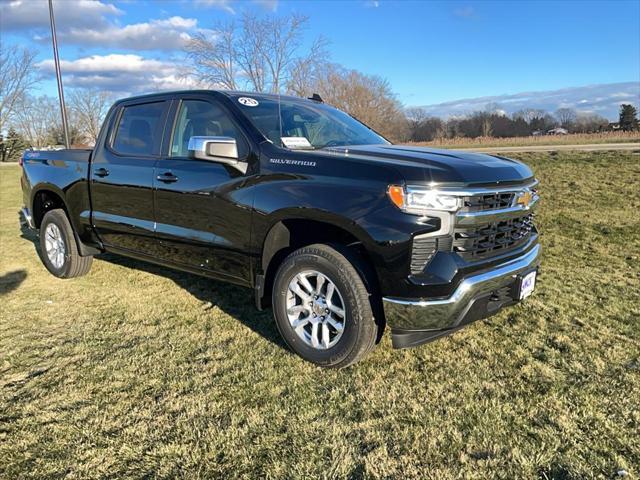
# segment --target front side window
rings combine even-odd
[[[156,102],[124,107],[117,129],[113,143],[113,149],[120,154],[131,155],[153,155],[158,153],[160,148],[160,141],[162,126],[161,120],[165,109],[165,102]]]
[[[246,142],[236,126],[231,120],[226,112],[218,105],[203,100],[185,100],[181,104],[178,114],[171,145],[171,157],[187,157],[189,140],[193,136],[210,136],[234,138],[237,143],[238,154],[241,159],[246,156],[248,148]]]
[[[253,123],[261,133],[275,145],[290,148],[294,145],[317,149],[334,146],[389,144],[385,139],[354,118],[337,109],[321,103],[295,99],[260,96],[254,98],[240,97],[235,98],[240,109]],[[295,141],[297,136],[302,141]]]

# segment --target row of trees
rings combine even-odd
[[[569,133],[591,133],[605,131],[610,128],[608,120],[602,116],[590,114],[578,115],[575,110],[567,108],[560,109],[553,114],[537,109],[526,109],[518,111],[508,116],[498,106],[488,105],[485,109],[462,117],[456,117],[446,120],[431,116],[423,109],[417,108],[407,109],[407,116],[409,127],[408,137],[413,141],[431,141],[437,139],[460,137],[511,137],[544,134],[553,129],[560,127],[564,129]]]
[[[17,146],[23,145],[27,148],[39,148],[64,144],[63,130],[61,125],[59,105],[57,99],[46,95],[36,96],[25,94],[18,99],[10,117],[5,125],[9,125],[5,138],[0,133],[0,161],[15,161],[19,155],[16,151]],[[114,99],[106,92],[87,89],[71,89],[67,95],[67,103],[70,143],[76,146],[80,145],[84,146],[93,145],[98,135],[104,118]]]
[[[35,64],[35,53],[19,46],[10,46],[0,45],[0,156],[3,161],[12,160],[22,152],[23,146],[37,148],[64,143],[57,99],[45,95],[32,96],[33,88],[39,81]],[[95,142],[104,117],[114,98],[107,92],[90,89],[72,89],[67,92],[67,107],[69,119],[70,143],[88,145]]]
[[[330,61],[327,51],[327,41],[321,37],[315,39],[305,49],[304,34],[309,19],[301,15],[286,17],[257,17],[255,13],[245,13],[238,22],[218,24],[210,36],[201,33],[186,45],[187,57],[191,64],[190,75],[212,87],[268,92],[284,92],[303,97],[317,93],[328,103],[349,113],[389,138],[398,141],[430,141],[438,138],[491,136],[508,137],[545,133],[553,128],[562,127],[570,133],[587,133],[605,131],[609,126],[608,119],[598,115],[580,115],[573,109],[563,107],[552,114],[538,109],[525,109],[507,117],[499,105],[491,104],[483,110],[461,117],[445,120],[430,116],[424,109],[416,108],[405,110],[394,94],[388,82],[381,78],[345,68]],[[634,122],[624,124],[620,121],[623,129],[635,129]]]
[[[260,17],[251,12],[245,12],[238,21],[218,24],[210,35],[199,34],[187,43],[185,50],[191,67],[189,74],[200,82],[213,88],[240,89],[261,92],[281,92],[303,97],[318,93],[324,101],[341,109],[356,117],[376,130],[394,139],[406,138],[407,127],[402,105],[396,98],[386,80],[332,63],[327,50],[328,41],[324,37],[319,37],[305,44],[304,34],[310,20],[306,16],[295,14],[288,17]]]
[[[466,116],[445,120],[431,116],[423,109],[404,109],[385,79],[347,68],[332,62],[327,51],[328,41],[321,36],[312,40],[305,38],[309,17],[296,14],[287,17],[269,16],[264,17],[247,11],[237,21],[219,24],[211,31],[194,36],[185,47],[186,75],[211,88],[287,93],[303,97],[318,93],[326,102],[347,112],[394,141],[429,141],[441,138],[491,136],[507,137],[528,135],[561,126],[571,132],[596,132],[607,128],[609,122],[603,117],[579,115],[572,109],[560,109],[552,114],[541,110],[525,109],[508,116],[495,104]],[[0,150],[4,149],[5,155],[23,143],[36,148],[63,143],[57,100],[46,96],[35,97],[31,93],[38,80],[34,53],[21,47],[0,45],[0,133],[9,132],[4,142],[0,136]],[[67,92],[67,104],[72,144],[92,144],[97,137],[102,121],[113,99],[108,93],[85,89],[74,89]],[[622,129],[637,129],[637,113],[633,106],[623,106],[620,124]]]

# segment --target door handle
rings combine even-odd
[[[101,177],[105,177],[109,175],[109,171],[105,168],[99,168],[94,171],[95,176]]]
[[[178,181],[178,177],[169,172],[163,174],[157,175],[156,179],[159,181],[166,183],[172,183]]]

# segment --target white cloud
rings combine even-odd
[[[180,50],[195,32],[208,32],[198,28],[196,19],[174,16],[162,19],[151,19],[145,22],[121,25],[114,17],[125,14],[113,4],[98,0],[54,0],[58,38],[61,44],[66,45],[113,47],[134,50]],[[0,22],[3,30],[16,32],[33,37],[35,41],[50,42],[48,6],[46,0],[15,0],[4,3],[0,0]]]
[[[124,12],[112,4],[98,0],[67,0],[63,2],[54,1],[54,10],[57,28],[61,29],[73,27],[78,28],[84,28],[94,27],[106,24],[108,16],[121,16]],[[13,0],[0,2],[0,27],[5,31],[29,30],[49,28],[49,13],[47,0]]]
[[[617,118],[619,104],[626,103],[640,104],[640,81],[618,83],[590,85],[556,90],[532,92],[457,100],[423,107],[429,114],[446,118],[468,114],[474,111],[484,110],[487,104],[492,103],[499,104],[509,114],[524,108],[534,108],[553,112],[560,108],[574,108],[578,113],[596,111],[610,119]]]
[[[178,16],[174,16],[167,19],[157,19],[146,22],[126,25],[125,26],[107,25],[102,28],[72,28],[58,32],[58,37],[61,42],[86,46],[114,47],[138,50],[180,50],[191,37],[192,33],[202,30],[197,29],[197,20]],[[37,40],[48,40],[48,37],[37,37]]]
[[[199,6],[209,7],[213,7],[221,9],[226,11],[229,13],[235,14],[235,11],[232,7],[232,0],[195,0],[195,4]]]
[[[197,88],[204,86],[191,79],[185,77],[176,61],[152,59],[133,54],[109,54],[107,55],[94,55],[70,61],[66,60],[61,60],[61,69],[65,85],[72,87],[90,87],[117,93],[122,95],[177,89]],[[53,75],[54,69],[54,63],[52,59],[48,59],[36,64],[43,72]]]
[[[237,13],[233,6],[243,3],[239,0],[195,0],[195,5],[202,7],[211,7],[220,9],[232,14]],[[252,0],[252,3],[259,5],[272,12],[277,11],[279,0]]]

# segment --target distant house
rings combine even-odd
[[[619,122],[610,122],[608,125],[608,130],[616,131],[621,129],[620,124]]]
[[[547,135],[566,135],[569,133],[567,129],[559,127],[547,131]]]
[[[539,136],[544,135],[544,132],[540,130],[536,130],[532,132],[532,135],[535,136]]]

